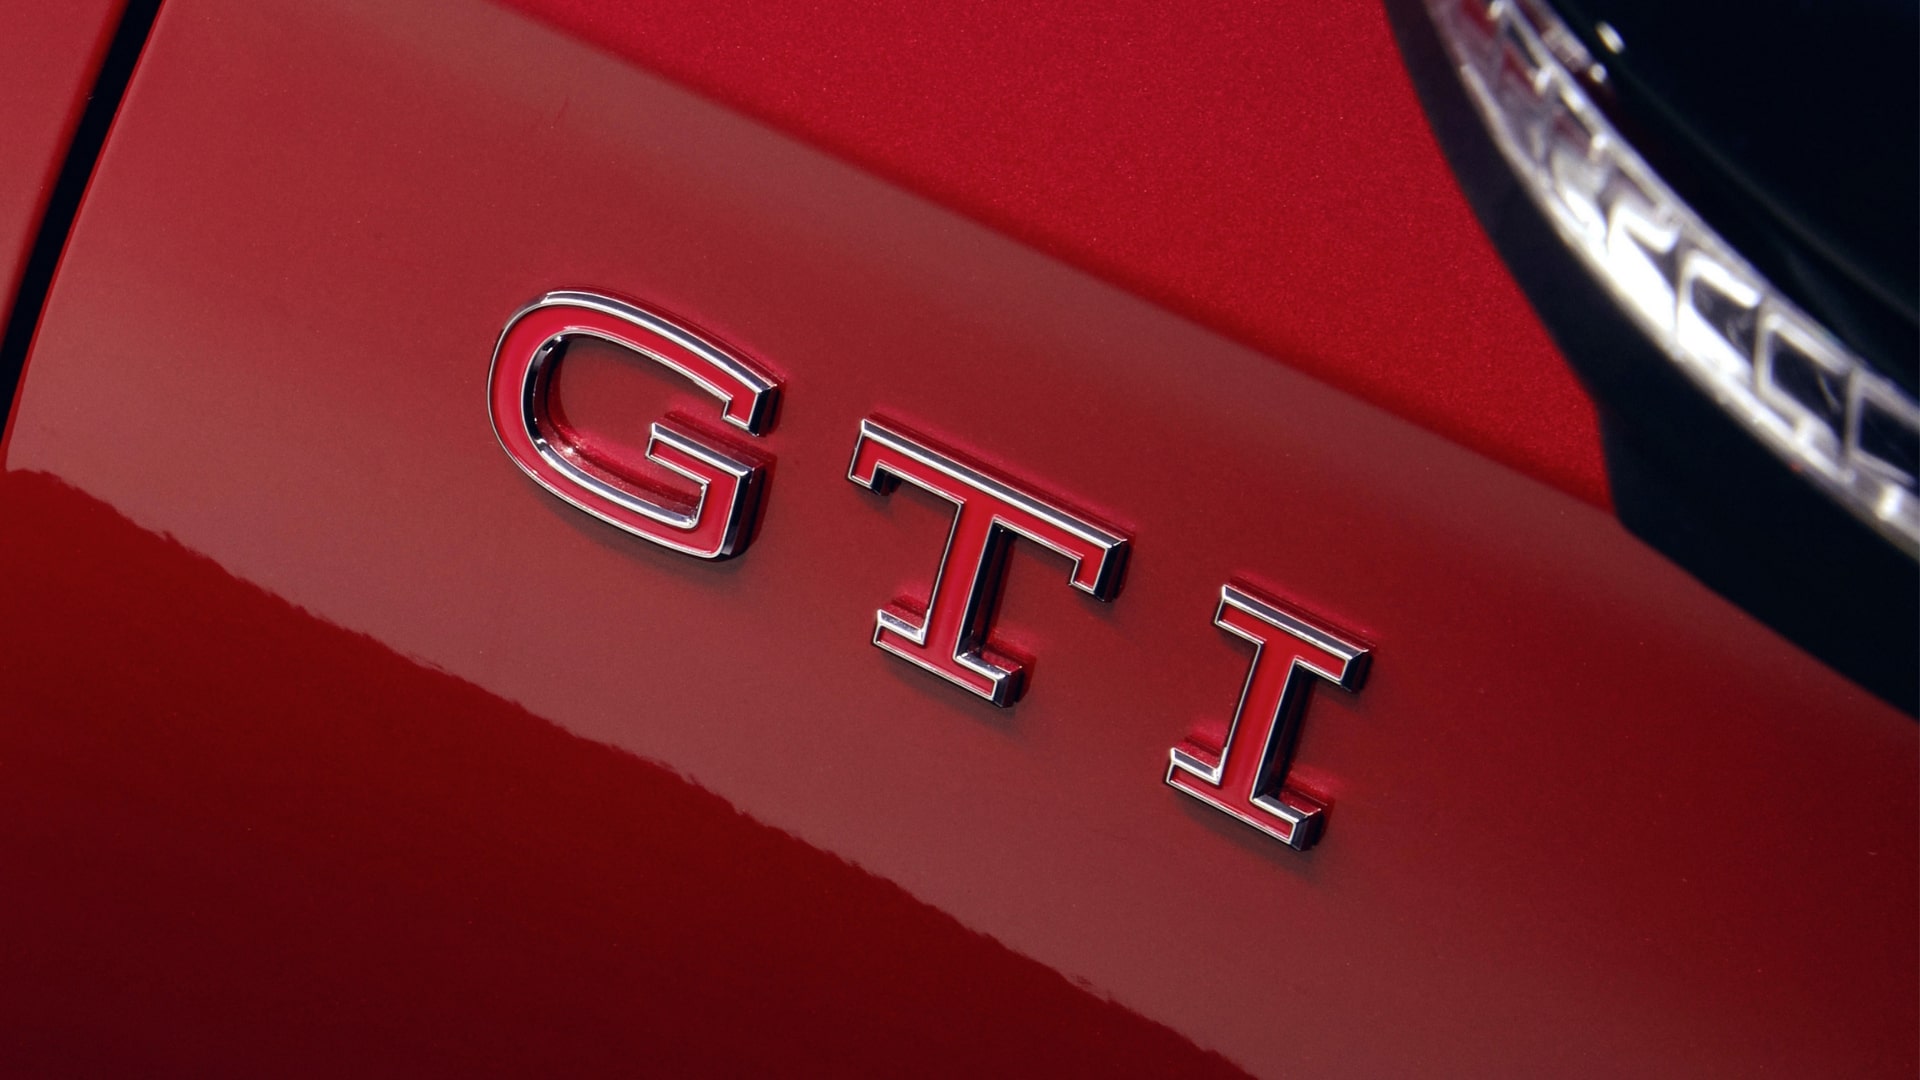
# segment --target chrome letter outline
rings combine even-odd
[[[676,412],[651,424],[644,464],[571,427],[553,382],[570,341],[587,336],[619,346],[688,380],[718,402],[722,419],[754,438],[770,432],[780,385],[771,375],[658,314],[617,299],[585,291],[555,291],[515,313],[499,337],[489,375],[489,412],[496,436],[509,456],[533,480],[570,505],[645,540],[701,559],[726,559],[747,547],[770,456]],[[872,417],[861,421],[847,478],[882,497],[904,481],[949,502],[954,509],[947,541],[924,602],[905,596],[877,611],[872,644],[1001,707],[1013,705],[1026,689],[1028,666],[993,640],[994,617],[1013,540],[1023,537],[1071,561],[1070,585],[1104,602],[1118,596],[1130,553],[1130,538],[985,466]],[[1221,587],[1214,625],[1253,645],[1253,656],[1234,716],[1224,729],[1203,726],[1170,751],[1166,784],[1304,852],[1324,830],[1327,804],[1286,780],[1314,682],[1322,679],[1353,693],[1361,689],[1371,651],[1282,604],[1230,583]],[[691,493],[660,471],[690,482]]]
[[[622,301],[589,292],[556,290],[521,310],[509,321],[496,347],[489,378],[490,412],[495,433],[506,452],[529,477],[569,504],[643,539],[702,559],[724,559],[743,551],[749,539],[765,469],[676,415],[652,424],[645,458],[697,485],[697,494],[673,492],[610,460],[597,460],[556,425],[551,414],[552,381],[570,339],[589,336],[626,348],[686,378],[720,401],[725,421],[754,437],[771,429],[779,384],[770,376],[669,320]]]
[[[1074,563],[1069,583],[1099,600],[1111,601],[1120,589],[1129,547],[1129,540],[930,445],[870,419],[862,421],[849,472],[849,480],[884,495],[903,480],[955,504],[955,516],[933,585],[924,606],[903,598],[877,612],[873,644],[1003,707],[1017,701],[1025,688],[1025,670],[1018,661],[992,649],[990,628],[1011,541],[1017,534],[1066,557]]]
[[[1217,749],[1194,736],[1171,750],[1166,783],[1304,852],[1316,842],[1324,825],[1325,804],[1284,783],[1313,682],[1323,679],[1351,692],[1361,688],[1371,652],[1242,589],[1223,585],[1214,624],[1254,645],[1254,657],[1233,718]]]

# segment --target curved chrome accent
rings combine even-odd
[[[1876,372],[1770,283],[1674,193],[1612,125],[1585,87],[1605,83],[1605,73],[1566,25],[1539,0],[1426,0],[1427,7],[1481,117],[1527,193],[1579,259],[1637,324],[1695,383],[1778,457],[1908,554],[1920,556],[1920,506],[1909,448],[1920,438],[1920,403]],[[1627,46],[1609,26],[1602,36],[1617,53]]]
[[[552,291],[514,314],[501,334],[489,374],[490,413],[497,439],[525,474],[569,504],[643,539],[701,558],[722,559],[739,553],[749,540],[764,467],[713,444],[713,440],[670,418],[651,424],[645,458],[694,484],[690,510],[675,509],[584,467],[580,448],[560,441],[550,415],[552,380],[568,342],[583,337],[601,340],[634,352],[684,377],[721,402],[722,419],[752,435],[763,435],[771,426],[779,386],[772,378],[684,328],[632,304],[588,291]]]

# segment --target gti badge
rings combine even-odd
[[[850,481],[884,495],[903,480],[955,504],[955,514],[944,552],[924,605],[904,598],[877,612],[873,644],[1001,706],[1011,705],[1024,691],[1025,670],[1017,660],[991,648],[990,632],[1001,579],[1013,537],[1024,537],[1072,561],[1071,585],[1101,601],[1110,601],[1119,593],[1129,549],[1129,540],[979,467],[963,463],[956,455],[870,419],[862,421],[849,472]]]
[[[631,304],[589,292],[556,291],[521,310],[508,322],[495,350],[489,381],[490,414],[496,435],[510,457],[530,478],[573,506],[650,542],[705,559],[724,559],[740,553],[748,544],[765,470],[764,461],[716,433],[704,431],[691,418],[673,415],[652,424],[645,458],[697,486],[695,492],[676,491],[595,452],[553,417],[552,385],[569,341],[582,337],[597,338],[625,348],[684,377],[720,402],[722,419],[750,436],[763,436],[771,429],[779,386],[772,377],[680,326]]]
[[[1209,739],[1197,733],[1171,751],[1166,783],[1304,852],[1317,840],[1324,825],[1325,804],[1285,783],[1312,685],[1321,679],[1351,692],[1359,690],[1368,668],[1369,651],[1239,587],[1223,585],[1214,625],[1253,644],[1253,659],[1235,713],[1222,738]]]
[[[746,549],[771,456],[708,422],[675,413],[651,424],[644,463],[604,450],[570,426],[556,399],[555,380],[569,342],[585,337],[612,343],[687,380],[717,401],[721,419],[755,440],[771,431],[780,385],[771,375],[692,331],[637,305],[589,292],[559,290],[515,313],[498,340],[489,375],[489,409],[496,436],[514,463],[538,484],[570,505],[652,543],[702,559],[725,559]],[[1132,542],[1126,535],[985,465],[884,421],[861,420],[847,478],[881,497],[907,482],[954,505],[947,543],[924,599],[902,598],[876,612],[872,644],[1003,708],[1018,700],[1027,686],[1027,664],[994,643],[993,624],[1007,562],[1016,537],[1032,542],[1070,561],[1069,584],[1100,601],[1112,601],[1121,589]],[[1291,608],[1234,585],[1222,586],[1214,624],[1253,645],[1252,662],[1231,722],[1197,731],[1171,751],[1165,783],[1302,851],[1313,845],[1324,826],[1326,804],[1286,780],[1311,689],[1318,679],[1357,692],[1367,672],[1370,651]]]

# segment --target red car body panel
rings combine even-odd
[[[891,1065],[944,1076],[1097,1070],[1117,1075],[1239,1075],[1230,1065],[828,852],[751,819],[662,766],[572,734],[476,687],[311,616],[43,474],[9,473],[0,482],[8,515],[32,515],[33,529],[0,529],[7,563],[40,571],[4,579],[7,610],[45,612],[33,634],[15,636],[0,671],[12,715],[0,730],[7,926],[0,1049],[8,1075],[344,1075],[839,1073]],[[82,655],[110,665],[110,677],[80,671]]]
[[[637,5],[611,0],[513,0],[512,4],[687,86],[1453,439],[1598,504],[1608,499],[1594,407],[1531,313],[1461,197],[1435,144],[1377,1],[1209,0],[1179,4],[1026,0],[987,8],[933,3],[870,4],[856,0],[675,0]]]
[[[124,0],[77,0],[55,4],[12,0],[0,5],[0,169],[0,298],[0,320],[16,293],[56,179],[124,5]]]
[[[156,25],[67,246],[7,435],[0,528],[8,559],[3,742],[9,973],[0,982],[19,1060],[199,1071],[475,1070],[1036,1069],[1152,1074],[1234,1066],[1261,1074],[1910,1074],[1920,1005],[1920,743],[1914,723],[1748,618],[1629,536],[1578,481],[1547,484],[1342,389],[1348,298],[1374,323],[1397,320],[1374,279],[1411,273],[1391,252],[1359,250],[1326,323],[1273,356],[1085,270],[521,15],[478,5],[169,0]],[[777,373],[783,388],[758,536],[738,560],[706,564],[614,532],[537,488],[504,455],[487,420],[487,364],[502,326],[530,299],[564,286],[610,290],[687,320]],[[931,581],[951,508],[907,486],[883,499],[846,479],[860,421],[881,414],[1084,508],[1132,539],[1128,580],[1110,605],[1070,590],[1057,556],[1016,543],[995,638],[1030,663],[1026,698],[1002,712],[870,646],[876,608]],[[1297,853],[1164,785],[1169,747],[1232,711],[1251,653],[1211,624],[1221,585],[1232,580],[1326,618],[1375,650],[1364,689],[1314,697],[1292,775],[1331,807],[1319,847]],[[712,399],[604,349],[568,359],[569,422],[637,455],[650,420]],[[1372,327],[1374,348],[1426,340],[1445,371],[1483,362],[1476,332]],[[1512,286],[1466,290],[1500,327],[1531,325]],[[1405,206],[1457,201],[1437,160],[1412,172]],[[1431,285],[1403,305],[1425,328],[1450,324]],[[1312,184],[1367,184],[1333,154]],[[1316,222],[1309,247],[1338,244],[1343,228]],[[1441,233],[1468,250],[1466,208]]]

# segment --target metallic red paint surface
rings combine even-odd
[[[0,323],[9,313],[51,192],[125,0],[68,0],[50,4],[37,0],[0,0],[0,299]]]
[[[1079,1067],[1085,1046],[1148,1074],[1205,1064],[1181,1038],[1258,1074],[1910,1074],[1915,1066],[1920,832],[1916,726],[1743,616],[1626,535],[1608,514],[527,20],[469,5],[169,0],[83,209],[26,376],[0,488],[0,535],[9,536],[6,769],[9,967],[0,979],[21,1046],[49,1056],[243,1071],[259,1062],[647,1066],[645,1042],[671,1069],[914,1061],[958,1068]],[[785,394],[760,535],[742,559],[709,565],[638,542],[549,497],[506,460],[487,422],[486,363],[505,320],[548,288],[584,283],[659,304],[781,370]],[[1098,606],[1059,586],[1059,560],[1016,545],[999,626],[1039,667],[1022,703],[998,711],[870,646],[875,600],[926,581],[951,511],[908,485],[881,502],[845,479],[860,418],[891,415],[1111,520],[1135,541],[1125,592]],[[1166,748],[1234,703],[1248,660],[1209,620],[1226,579],[1324,616],[1376,650],[1364,693],[1315,695],[1293,778],[1334,803],[1325,841],[1299,854],[1166,787]],[[569,372],[621,388],[633,427],[705,396],[634,364]]]
[[[7,867],[0,1070],[10,1075],[783,1075],[876,1070],[957,1076],[1088,1071],[1124,1075],[1236,1075],[1228,1064],[963,926],[859,868],[747,817],[666,769],[570,734],[501,699],[298,610],[43,474],[0,476],[0,561],[39,572],[0,576],[4,609],[41,615],[0,657],[0,688],[10,709],[0,728],[0,862]],[[110,670],[74,679],[76,656],[109,660]]]
[[[1001,0],[993,4],[885,3],[858,0],[504,0],[588,41],[1243,342],[1441,434],[1598,504],[1608,499],[1594,406],[1554,348],[1463,200],[1430,132],[1377,0]]]

